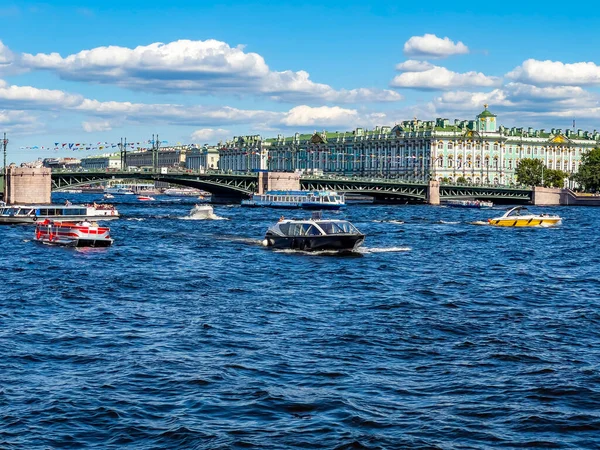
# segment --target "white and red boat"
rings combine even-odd
[[[137,197],[138,200],[143,201],[154,201],[155,199],[156,198],[149,196],[141,195]]]
[[[36,224],[35,235],[34,240],[41,243],[53,245],[76,247],[107,247],[112,245],[113,240],[110,236],[110,228],[98,226],[98,223],[85,221],[76,223],[74,222],[62,222],[47,219]]]

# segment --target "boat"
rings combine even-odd
[[[320,212],[313,214],[313,217],[307,220],[281,218],[277,223],[268,229],[262,244],[277,249],[287,249],[309,251],[323,251],[328,250],[353,252],[365,241],[365,237],[350,221],[334,219],[322,219]]]
[[[163,194],[168,196],[181,197],[197,197],[202,193],[200,190],[192,188],[169,188],[164,190]]]
[[[137,197],[138,200],[143,201],[154,201],[155,199],[156,198],[149,196],[141,195]]]
[[[474,200],[448,200],[445,204],[450,207],[471,208],[477,208],[481,209],[486,208],[491,208],[494,206],[493,202],[488,201]]]
[[[506,227],[551,227],[560,225],[562,223],[562,219],[556,215],[542,214],[538,215],[528,213],[528,209],[522,206],[518,206],[510,209],[502,216],[497,218],[488,219],[488,223],[493,226]]]
[[[122,187],[108,187],[103,191],[107,194],[118,195],[134,195],[135,193],[130,188]]]
[[[33,240],[44,244],[73,247],[107,247],[112,245],[113,240],[110,236],[110,228],[106,227],[101,227],[95,222],[84,221],[82,222],[73,222],[57,221],[47,219],[37,223]]]
[[[94,220],[111,220],[119,218],[119,212],[113,205],[107,204],[94,204],[84,205],[54,205],[50,204],[42,205],[16,205],[4,206],[0,208],[0,224],[24,224],[33,223],[47,219],[67,221]]]
[[[241,205],[248,207],[262,207],[281,208],[296,209],[301,208],[306,209],[333,210],[337,210],[346,206],[344,195],[333,191],[268,191],[264,194],[253,194],[250,199],[242,201]]]
[[[105,194],[104,194],[103,198],[106,199],[113,199],[115,198],[114,195],[110,194],[111,193],[107,193]]]
[[[214,214],[212,206],[203,204],[204,205],[196,204],[190,212],[189,217],[196,219],[209,219],[214,217]]]

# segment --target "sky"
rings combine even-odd
[[[124,137],[130,142],[148,142],[155,133],[167,144],[216,144],[234,136],[259,134],[264,138],[325,130],[338,131],[388,126],[410,119],[473,119],[487,103],[500,124],[510,127],[563,128],[600,129],[600,21],[600,9],[592,2],[555,3],[546,1],[467,2],[329,1],[240,1],[218,2],[188,1],[54,1],[50,3],[5,0],[0,3],[0,133],[7,132],[9,161],[18,163],[46,157],[71,156],[80,157],[101,153]]]

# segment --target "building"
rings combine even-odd
[[[89,171],[100,170],[105,170],[109,169],[120,170],[121,168],[121,159],[119,153],[112,154],[107,154],[95,156],[91,156],[87,157],[81,159],[81,168]]]
[[[213,146],[208,146],[198,147],[194,146],[187,152],[185,165],[187,169],[198,171],[217,169],[219,160],[219,151],[217,147]]]
[[[263,140],[260,136],[236,137],[221,147],[219,165],[222,170],[241,171],[255,170],[320,172],[332,174],[396,178],[418,181],[433,179],[450,182],[464,181],[476,184],[497,184],[508,185],[516,183],[515,170],[519,161],[525,158],[536,158],[542,160],[547,168],[562,170],[570,174],[577,171],[583,154],[600,144],[600,132],[553,129],[549,131],[498,126],[497,117],[486,108],[473,120],[455,120],[452,125],[448,119],[439,118],[434,121],[407,120],[393,127],[385,126],[369,130],[358,128],[350,132],[318,132]]]
[[[71,157],[67,157],[63,158],[44,158],[42,162],[43,167],[54,169],[72,169],[79,168],[81,163],[80,159]]]
[[[180,168],[185,167],[186,157],[188,146],[177,146],[175,147],[164,147],[160,148],[156,151],[158,158],[157,167],[165,167]],[[153,159],[155,151],[143,149],[142,150],[130,151],[127,152],[126,161],[126,165],[131,168],[150,168],[154,167]]]

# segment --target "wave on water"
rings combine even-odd
[[[490,224],[486,221],[473,221],[475,222],[470,222],[470,224],[475,225],[482,226],[486,226]]]
[[[124,220],[131,221],[143,221],[146,219],[144,218],[127,218]]]
[[[461,223],[458,221],[447,221],[441,220],[437,223],[442,224],[448,224],[453,225]]]
[[[388,247],[376,248],[362,247],[357,250],[362,253],[377,253],[400,252],[407,252],[412,250],[412,248],[410,247]]]
[[[400,225],[405,223],[404,221],[398,220],[375,220],[372,222],[379,223],[390,223]]]

